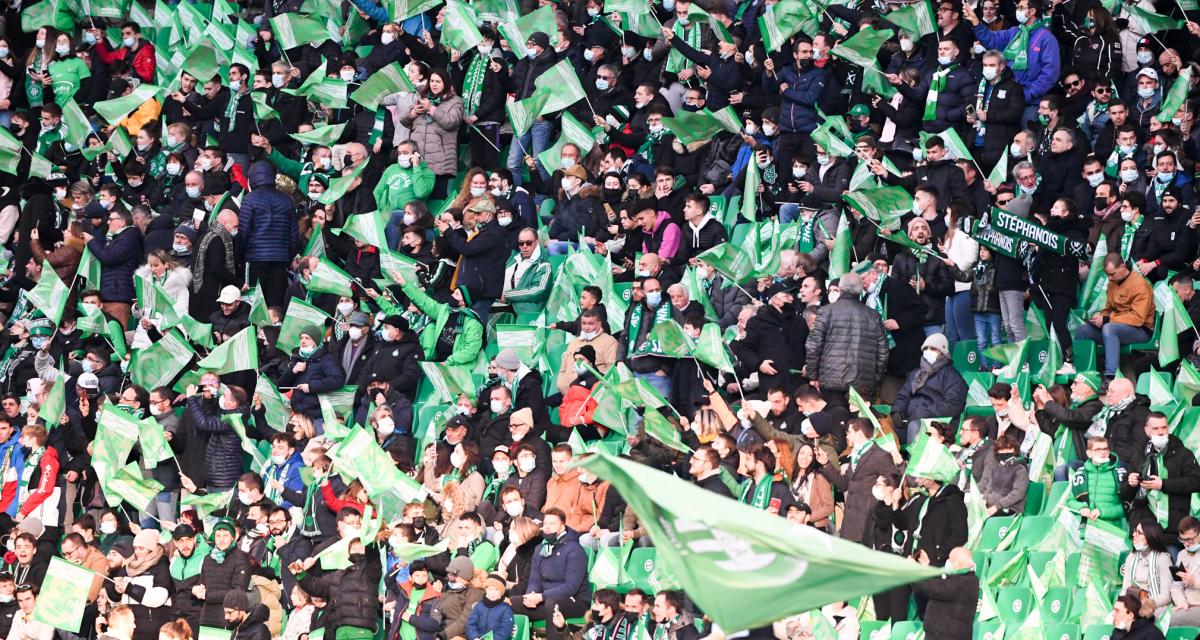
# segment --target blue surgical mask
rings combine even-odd
[[[648,305],[652,307],[657,307],[662,301],[662,295],[661,291],[655,291],[651,292],[647,292],[645,295],[645,299]]]
[[[5,47],[6,48],[0,48],[0,58],[7,57],[8,57],[10,51],[9,49]]]
[[[126,37],[122,39],[122,43],[125,48],[132,48],[136,42],[136,38],[132,37]]]
[[[1175,176],[1175,172],[1158,172],[1156,175],[1156,179],[1163,184],[1168,184],[1173,181]]]
[[[1137,91],[1140,98],[1146,99],[1152,97],[1155,93],[1155,89],[1148,87],[1139,87]]]
[[[82,36],[84,43],[90,46],[96,44],[97,41],[94,35],[90,31],[85,31]]]
[[[189,186],[185,187],[185,191],[188,197],[194,199],[201,197],[201,191],[200,187],[193,187]]]
[[[311,356],[317,349],[317,347],[300,347],[299,352],[300,356],[307,358]]]
[[[607,91],[609,88],[609,83],[607,80],[598,78],[595,82],[596,88],[601,91]]]
[[[240,91],[242,87],[242,83],[241,80],[231,80],[229,84],[230,90],[234,92]]]
[[[49,340],[49,338],[45,336],[33,336],[31,339],[31,343],[34,349],[40,350],[45,347]]]
[[[185,245],[177,243],[172,244],[172,250],[177,254],[183,254],[188,251],[188,247]]]
[[[286,80],[283,74],[272,74],[272,85],[276,88],[281,88],[285,86]]]

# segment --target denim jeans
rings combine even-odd
[[[507,162],[507,167],[513,174],[513,187],[520,186],[525,155],[531,155],[536,159],[540,153],[551,146],[551,141],[554,131],[553,123],[549,121],[536,121],[526,133],[518,138],[515,137],[510,147]],[[544,180],[550,176],[538,160],[537,168]]]
[[[671,384],[671,380],[670,376],[659,376],[652,372],[650,373],[634,373],[635,376],[645,381],[665,398],[670,398]]]
[[[577,250],[581,249],[579,243],[571,241],[551,240],[547,243],[547,255],[567,255],[572,249]],[[594,245],[591,243],[584,243],[588,250],[594,251]]]
[[[800,207],[798,203],[780,203],[779,215],[781,223],[790,223],[799,218],[800,212]]]
[[[403,219],[404,213],[403,208],[390,213],[388,222],[385,228],[385,233],[386,241],[390,250],[395,251],[401,242],[404,227],[405,227]]]
[[[959,341],[967,341],[975,339],[974,322],[972,318],[970,290],[956,292],[945,300],[946,337],[949,343],[953,344]]]
[[[994,313],[975,313],[974,318],[974,325],[975,337],[981,364],[987,371],[999,365],[997,363],[984,356],[985,350],[990,347],[1002,344],[1001,327],[1001,315]]]
[[[924,336],[928,337],[935,334],[944,332],[944,325],[924,325],[923,328]]]
[[[1001,290],[999,294],[1003,326],[1009,342],[1015,343],[1025,339],[1026,335],[1024,324],[1025,311],[1024,306],[1024,292],[1019,290]]]
[[[1119,368],[1120,352],[1122,345],[1143,342],[1149,339],[1152,332],[1143,327],[1139,327],[1113,322],[1108,322],[1100,330],[1090,324],[1084,324],[1078,327],[1075,332],[1075,337],[1084,340],[1091,340],[1101,345],[1104,351],[1104,375],[1109,376],[1114,376]]]
[[[162,491],[157,494],[154,499],[148,506],[148,511],[140,514],[140,527],[154,529],[159,528],[162,521],[172,522],[178,520],[179,491]]]

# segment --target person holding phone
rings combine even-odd
[[[1151,521],[1161,525],[1165,532],[1166,545],[1177,546],[1178,526],[1182,519],[1190,514],[1191,495],[1200,489],[1200,465],[1193,454],[1177,436],[1170,435],[1166,416],[1156,410],[1148,414],[1144,429],[1147,441],[1134,455],[1128,466],[1130,472],[1120,491],[1122,501],[1131,502],[1130,522]]]

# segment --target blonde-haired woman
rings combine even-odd
[[[166,294],[172,309],[182,317],[187,314],[192,276],[190,269],[181,265],[165,249],[157,249],[150,253],[146,263],[135,270],[135,277],[144,278],[143,282],[157,286]],[[140,321],[134,336],[132,346],[136,348],[150,345],[153,341],[149,332],[161,318],[161,313],[157,313],[150,309],[138,309],[136,313]]]
[[[507,545],[494,572],[504,576],[510,593],[521,594],[526,592],[531,572],[533,559],[541,540],[541,530],[538,522],[523,516],[518,516],[509,524]]]

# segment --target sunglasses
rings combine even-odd
[[[518,241],[518,245],[521,246],[532,246],[536,244],[536,241]]]

